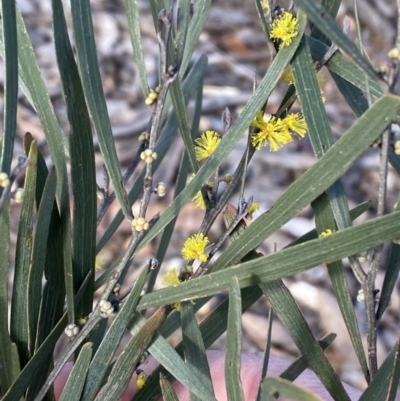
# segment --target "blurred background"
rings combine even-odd
[[[221,114],[225,108],[229,109],[233,122],[251,96],[254,83],[262,79],[270,63],[270,56],[253,1],[214,0],[194,57],[204,54],[208,56],[200,131],[211,130],[222,132]],[[144,103],[135,66],[122,0],[98,0],[92,2],[93,19],[99,60],[107,104],[121,166],[123,173],[132,160],[139,145],[137,138],[148,126],[151,111]],[[317,339],[330,332],[338,333],[338,337],[327,351],[327,355],[343,380],[359,388],[365,388],[365,383],[333,294],[325,266],[319,266],[285,281],[306,317]],[[305,137],[286,146],[280,152],[270,152],[268,146],[256,153],[249,167],[245,195],[260,203],[262,212],[267,211],[291,183],[314,163],[315,159],[309,140]],[[58,119],[65,132],[69,131],[53,40],[51,0],[18,0],[30,37]],[[378,68],[386,64],[388,52],[395,44],[397,14],[395,1],[365,0],[358,6],[363,44],[374,66]],[[369,149],[343,177],[350,208],[366,200],[372,201],[370,210],[359,218],[355,224],[375,216],[378,181],[378,149]],[[182,267],[180,251],[186,238],[198,231],[204,212],[190,203],[180,214],[160,276],[171,267]],[[253,352],[262,351],[265,346],[268,324],[268,301],[263,298],[243,315],[243,350]],[[323,92],[326,99],[325,107],[336,140],[354,123],[355,117],[336,89],[327,71],[323,71]],[[158,83],[159,50],[148,1],[139,0],[142,43],[150,87],[154,88]],[[181,154],[184,147],[178,132],[169,154],[155,174],[155,182],[164,181],[169,189],[165,198],[152,200],[148,213],[148,218],[164,209],[172,199],[176,174]],[[299,215],[259,246],[259,251],[266,254],[279,250],[299,236],[315,227],[311,208],[305,208]],[[15,158],[23,153],[22,138],[28,130],[38,142],[43,153],[47,154],[46,141],[36,113],[21,91],[18,112],[18,140],[14,152]],[[381,362],[397,339],[399,324],[399,287],[394,292],[392,302],[379,325],[378,357]],[[101,253],[105,269],[123,252],[131,232],[129,224],[125,222]],[[274,320],[272,342],[274,353],[290,357],[298,356],[297,349],[279,321]],[[359,286],[348,268],[348,279],[363,338],[366,334],[364,306],[356,301]],[[342,26],[344,17],[348,16],[351,22],[349,36],[357,42],[353,0],[344,0],[338,14],[337,23]],[[233,173],[246,145],[247,137],[245,132],[243,138],[222,167],[221,174]],[[386,208],[390,211],[399,197],[400,182],[396,173],[391,168],[388,179],[389,189]],[[276,112],[288,85],[282,81],[270,97],[267,112]],[[147,258],[154,257],[157,246],[156,240],[143,250],[134,262],[133,268],[141,266]],[[99,239],[119,209],[115,202],[104,218],[98,231]],[[225,228],[220,218],[214,225],[209,235],[212,242],[216,242]],[[198,312],[200,321],[225,296],[221,295]],[[103,186],[104,178],[101,167],[102,157],[97,147],[97,184]],[[13,224],[17,227],[21,205],[13,203],[12,208]],[[377,283],[379,289],[383,280],[387,251],[386,247]],[[0,59],[0,88],[2,96],[4,87],[3,63]],[[225,349],[223,336],[211,348]],[[70,29],[69,2],[63,1]],[[181,339],[177,332],[171,340],[174,344]],[[292,111],[301,111],[297,102]],[[236,206],[237,194],[230,201]],[[289,3],[282,1],[278,5],[285,7]],[[1,113],[4,98],[0,96]],[[189,103],[189,114],[194,107]],[[129,189],[135,177],[128,182]]]

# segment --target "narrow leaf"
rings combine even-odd
[[[206,355],[206,351],[199,327],[194,313],[192,304],[189,301],[182,304],[181,316],[182,326],[182,332],[184,348],[185,361],[187,365],[191,367],[193,372],[196,372],[196,377],[204,386],[208,390],[210,394],[214,395],[214,393],[208,361]],[[189,387],[191,401],[198,401],[199,399],[196,395],[191,392]]]
[[[399,342],[397,342],[392,349],[380,367],[377,373],[372,381],[364,392],[359,399],[359,401],[369,401],[384,400],[388,396],[389,392],[388,392],[390,384],[392,381],[393,373],[393,369],[396,358],[396,353],[398,353],[398,347]]]
[[[128,206],[128,198],[125,190],[122,184],[122,178],[113,137],[102,86],[95,45],[93,26],[91,15],[89,0],[71,0],[71,9],[77,56],[79,68],[86,100],[93,124],[98,135],[100,148],[118,200],[125,217],[129,219],[131,216],[131,212]]]
[[[231,286],[229,297],[228,324],[227,329],[227,352],[225,362],[225,378],[227,394],[229,400],[238,401],[244,401],[244,395],[240,377],[241,357],[241,342],[242,338],[241,315],[241,299],[239,283],[236,277],[232,275]]]
[[[69,376],[61,395],[59,401],[79,400],[83,389],[88,368],[90,363],[92,352],[92,343],[85,343],[82,347],[78,357]]]
[[[208,14],[208,11],[211,5],[211,0],[201,0],[197,1],[196,0],[193,16],[190,23],[187,35],[182,62],[179,70],[181,78],[185,75],[188,66],[194,51],[196,47],[205,22]]]
[[[0,158],[0,172],[10,174],[13,156],[14,142],[16,127],[17,99],[18,99],[18,52],[15,50],[18,49],[16,22],[16,5],[14,1],[1,0],[1,22],[3,30],[4,52],[3,60],[5,64],[4,69],[4,109],[3,134]]]
[[[242,288],[292,275],[321,263],[329,263],[350,255],[369,249],[395,237],[398,236],[398,225],[400,221],[400,212],[394,212],[383,217],[374,219],[355,227],[348,228],[335,233],[329,236],[284,249],[276,253],[272,254],[191,280],[182,283],[176,287],[163,289],[144,295],[138,305],[138,309],[143,309],[211,295],[228,290],[231,276],[236,275]],[[241,240],[256,222],[254,222],[236,242],[234,246]]]
[[[139,78],[144,97],[146,98],[149,94],[149,90],[146,71],[143,52],[141,42],[140,21],[137,0],[124,0],[126,10],[126,14],[128,22],[128,27],[131,40],[133,48],[134,55]]]
[[[82,88],[81,82],[70,42],[62,4],[61,0],[52,0],[53,11],[55,44],[57,57],[65,99],[67,106],[67,115],[70,126],[70,133],[69,137],[71,166],[72,189],[74,200],[72,242],[73,273],[74,291],[76,293],[90,271],[94,272],[96,225],[96,215],[97,205],[95,171],[94,150],[90,121]],[[77,313],[79,317],[87,316],[92,310],[93,299],[94,273],[91,278],[87,287],[87,291]]]
[[[28,286],[28,306],[29,328],[31,335],[31,340],[35,345],[39,315],[39,311],[42,299],[42,282],[46,256],[48,237],[53,205],[55,201],[55,196],[57,180],[55,173],[55,168],[48,176],[39,207],[33,245],[31,266],[29,271]]]
[[[163,400],[166,401],[179,401],[179,400],[172,386],[168,380],[161,374],[160,375],[160,385],[162,393]]]
[[[21,367],[25,366],[32,354],[34,345],[33,340],[35,334],[30,331],[29,320],[28,298],[29,288],[29,274],[33,241],[33,213],[36,189],[37,155],[37,145],[35,140],[31,145],[30,151],[28,156],[29,162],[26,172],[24,188],[24,194],[19,225],[16,249],[15,268],[13,288],[11,308],[11,319],[10,332],[12,341],[17,345],[20,358]]]

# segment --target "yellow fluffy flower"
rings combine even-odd
[[[206,209],[206,205],[203,197],[201,191],[200,191],[196,193],[196,195],[191,199],[193,203],[194,202],[197,207],[203,210],[204,210]],[[192,174],[191,179],[190,177],[189,182],[192,180],[195,175],[196,174]],[[211,185],[210,182],[207,182],[207,185]]]
[[[292,142],[292,138],[288,129],[283,123],[281,119],[272,117],[268,120],[264,119],[264,114],[261,110],[257,115],[255,119],[251,124],[253,126],[259,129],[260,131],[251,135],[251,142],[254,147],[258,150],[260,150],[262,146],[266,146],[269,142],[270,150],[272,151],[276,151],[282,148],[286,144]]]
[[[335,231],[331,229],[326,229],[325,231],[321,232],[321,235],[320,233],[319,238],[322,238],[332,235]]]
[[[195,148],[195,152],[197,161],[200,161],[209,157],[212,155],[220,143],[221,139],[217,132],[213,131],[207,131],[200,136],[200,137],[195,140],[196,145]]]
[[[257,212],[259,210],[260,206],[260,204],[256,202],[253,202],[250,206],[250,207],[246,216],[245,217],[250,220],[253,218],[253,213]]]
[[[172,268],[163,278],[163,279],[162,283],[166,285],[171,287],[175,287],[181,283],[181,281],[179,278],[176,268]],[[181,311],[181,302],[177,302],[171,305],[179,312]],[[193,300],[189,301],[194,305],[195,304]]]
[[[172,269],[168,271],[168,273],[164,276],[162,281],[163,283],[164,284],[169,286],[174,287],[180,284],[181,280],[180,282],[179,277],[176,268],[172,268]]]
[[[203,262],[207,261],[208,257],[206,253],[205,254],[205,249],[209,241],[207,237],[203,236],[205,235],[201,233],[200,234],[196,234],[186,240],[181,252],[184,259],[187,260],[191,260],[198,259]]]
[[[281,41],[279,48],[291,45],[292,39],[298,35],[298,20],[289,12],[284,12],[281,16],[272,22],[271,27],[271,38]]]
[[[295,134],[299,137],[302,138],[306,135],[307,129],[307,125],[305,120],[303,116],[299,113],[291,113],[293,114],[289,114],[282,120],[283,124],[287,127],[287,129]]]

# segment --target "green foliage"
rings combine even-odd
[[[206,350],[227,331],[225,376],[229,400],[244,400],[241,375],[242,314],[264,295],[303,355],[277,379],[267,378],[261,381],[257,399],[271,400],[278,394],[300,400],[319,400],[317,396],[290,383],[309,366],[336,401],[350,399],[323,350],[335,339],[332,334],[318,342],[282,279],[322,263],[326,264],[334,293],[368,387],[361,398],[394,400],[400,374],[399,341],[393,348],[378,371],[372,333],[388,305],[399,270],[399,245],[391,243],[399,238],[400,210],[353,226],[352,221],[369,207],[366,202],[350,212],[341,178],[374,141],[382,139],[381,166],[390,162],[400,174],[400,159],[392,149],[386,148],[388,127],[400,117],[400,97],[390,92],[391,82],[383,81],[371,64],[334,21],[341,1],[297,0],[296,30],[285,47],[271,41],[271,16],[266,11],[266,1],[254,1],[272,58],[268,71],[233,124],[225,111],[223,118],[225,131],[217,150],[202,164],[196,160],[195,145],[201,113],[203,81],[208,59],[202,55],[189,66],[212,1],[178,1],[175,15],[171,10],[172,1],[151,1],[151,8],[160,48],[160,89],[149,90],[144,61],[137,0],[125,0],[126,13],[141,89],[152,112],[148,138],[138,145],[135,182],[131,185],[126,184],[133,172],[122,174],[103,92],[89,0],[71,0],[75,54],[70,42],[62,1],[52,0],[54,40],[70,129],[67,135],[58,124],[22,17],[14,2],[1,0],[0,53],[5,65],[4,135],[1,141],[0,167],[12,183],[25,167],[24,193],[14,255],[10,258],[10,205],[19,195],[11,185],[0,186],[0,381],[2,401],[54,399],[52,383],[70,357],[75,356],[74,366],[60,399],[65,400],[117,400],[140,370],[140,359],[147,349],[159,364],[132,400],[178,399],[171,384],[176,379],[189,389],[191,400],[216,400]],[[272,207],[247,227],[245,221],[251,202],[241,198],[237,207],[227,203],[236,189],[246,184],[246,168],[256,150],[252,147],[250,135],[263,134],[269,146],[274,139],[267,129],[273,120],[289,140],[295,130],[280,126],[297,98],[302,108],[301,120],[306,126],[317,162],[289,186]],[[170,287],[154,291],[154,283],[170,242],[175,223],[182,209],[200,193],[205,201],[205,216],[198,233],[206,235],[222,210],[227,229],[219,242],[206,251],[210,257],[195,270],[190,260]],[[152,179],[163,158],[169,157],[170,146],[178,128],[185,148],[180,161],[173,202],[158,216],[146,214],[154,190]],[[34,137],[27,133],[24,140],[25,154],[11,170],[15,137],[18,84],[39,117],[47,142],[53,168],[49,171]],[[333,139],[316,74],[324,65],[358,119],[338,141]],[[259,245],[310,204],[316,217],[316,229],[293,241],[289,246],[270,255],[260,255],[256,250]],[[125,218],[131,224],[133,219],[141,219],[143,230],[133,226],[129,245],[103,274],[95,280],[95,256],[109,243]],[[367,357],[363,347],[342,260],[347,257],[365,295],[369,336]],[[354,255],[373,249],[379,255],[382,244],[390,241],[391,251],[380,301],[375,313],[375,281],[377,265],[372,263],[368,271],[362,270]],[[282,101],[282,107],[264,127],[250,126],[259,112],[265,110],[271,94],[289,64],[293,72],[293,81]],[[158,236],[156,256],[147,262],[124,298],[118,292],[137,253]],[[250,139],[237,169],[230,180],[220,176],[220,169],[246,131]],[[106,175],[114,191],[105,188],[101,202],[97,206],[94,131],[97,135]],[[121,209],[96,244],[97,225],[114,199]],[[212,310],[204,321],[198,324],[195,313],[215,295],[227,291],[230,296]],[[56,360],[53,356],[57,340],[69,330],[72,339]],[[166,339],[178,328],[182,329],[182,342],[173,348]],[[155,161],[138,164],[147,150],[157,153]],[[127,330],[133,335],[121,352],[116,352]],[[140,211],[133,217],[130,206],[140,200]],[[9,315],[8,285],[10,273],[13,277]],[[228,185],[219,197],[218,184],[223,179]],[[194,115],[188,113],[189,99],[195,99]],[[332,42],[340,49],[326,58]],[[376,98],[370,106],[363,93]],[[268,363],[270,345],[268,341],[264,369]],[[100,298],[94,302],[94,292],[101,288]],[[196,175],[186,184],[190,169]],[[380,190],[387,184],[381,175]],[[117,317],[107,326],[108,320],[114,313]],[[228,236],[231,244],[221,249]],[[9,261],[15,260],[12,275]],[[212,257],[222,249],[216,261]]]

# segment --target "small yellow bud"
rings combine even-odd
[[[166,193],[166,184],[162,182],[161,182],[159,183],[158,183],[155,189],[155,194],[156,192],[159,197],[164,197]]]
[[[224,178],[224,182],[225,180],[226,184],[228,184],[233,181],[231,180],[233,179],[231,174],[227,174]]]
[[[334,233],[334,230],[330,229],[326,229],[326,230],[322,232],[319,236],[319,238],[323,238],[331,235]]]
[[[398,139],[396,142],[395,140],[394,147],[394,152],[396,155],[400,155],[400,142]]]
[[[363,251],[359,253],[357,257],[358,261],[362,263],[367,262],[365,261],[369,260],[369,252],[367,251]]]
[[[8,187],[10,185],[10,181],[8,176],[7,173],[3,172],[1,172],[0,175],[0,186],[4,188]]]
[[[400,209],[400,201],[397,201],[394,205],[393,209],[395,210],[393,211],[399,211]]]
[[[145,161],[145,162],[149,164],[153,162],[153,161],[157,159],[157,153],[151,150],[151,149],[147,149],[140,154],[141,159]]]
[[[140,390],[145,386],[147,378],[147,374],[145,372],[141,371],[138,375],[136,381],[136,385],[138,389],[139,390]]]
[[[149,94],[145,100],[145,104],[150,106],[151,105],[155,103],[158,97],[159,87],[157,87],[155,91],[152,90]]]
[[[364,293],[362,289],[361,288],[358,292],[357,299],[358,302],[363,302],[365,301],[365,297]]]
[[[400,60],[400,49],[397,47],[393,48],[388,52],[388,57],[394,60]]]
[[[113,291],[114,294],[118,294],[120,291],[121,285],[118,283],[116,283],[112,291]]]
[[[24,189],[22,188],[18,188],[15,193],[14,195],[14,199],[17,203],[21,203],[23,201],[24,195]]]
[[[149,224],[143,217],[139,217],[132,220],[132,226],[135,230],[139,232],[143,231],[147,231],[149,228]]]
[[[78,326],[74,324],[69,324],[65,329],[64,331],[67,336],[71,338],[76,336],[79,332],[80,331]]]
[[[138,139],[140,143],[148,142],[150,138],[150,134],[147,132],[142,132],[139,137],[139,139]]]
[[[103,300],[101,300],[100,303],[100,308],[101,312],[107,315],[109,315],[113,313],[114,311],[114,309],[112,305],[109,301]]]

